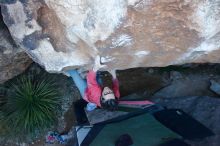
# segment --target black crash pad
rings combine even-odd
[[[153,114],[156,119],[168,128],[172,130],[180,135],[184,138],[190,140],[202,139],[203,138],[214,135],[214,133],[213,132],[198,121],[193,118],[181,110],[177,109],[166,109],[164,110],[163,110],[156,112]]]

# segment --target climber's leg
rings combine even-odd
[[[66,72],[69,73],[69,74],[72,78],[75,84],[79,90],[82,97],[83,99],[84,97],[85,91],[87,87],[87,83],[86,80],[81,77],[79,73],[75,70],[70,70]]]

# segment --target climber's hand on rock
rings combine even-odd
[[[98,54],[98,56],[96,56],[93,69],[94,72],[97,72],[99,69],[104,68],[107,66],[101,63],[101,58]]]

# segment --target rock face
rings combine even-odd
[[[214,80],[209,81],[211,82],[210,90],[211,90],[217,94],[220,95],[220,86],[219,82],[218,82]]]
[[[108,68],[123,69],[137,67],[162,66],[189,63],[201,63],[205,62],[220,63],[220,0],[123,0],[31,0],[11,0],[6,2],[2,2],[2,13],[5,21],[15,41],[24,48],[33,60],[45,67],[47,71],[58,72],[67,67],[75,67],[79,66],[89,68],[92,66],[95,56],[99,55],[102,56],[102,61],[108,65]]]
[[[0,17],[0,84],[17,75],[24,71],[32,62],[32,61],[24,51],[24,50],[17,46],[11,37],[11,36],[7,28],[3,22],[2,19],[1,14]]]

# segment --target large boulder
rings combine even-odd
[[[10,79],[24,71],[32,62],[31,58],[26,54],[24,50],[19,47],[15,43],[11,37],[11,36],[6,26],[3,22],[2,16],[0,14],[0,84]]]
[[[59,72],[68,67],[91,67],[94,61],[94,58],[98,55],[102,56],[102,61],[108,65],[108,68],[121,69],[137,67],[163,66],[190,63],[202,63],[206,62],[215,63],[220,63],[220,0],[33,0],[9,0],[2,2],[2,13],[5,21],[15,41],[24,48],[33,60],[45,67],[47,71],[55,72]]]

